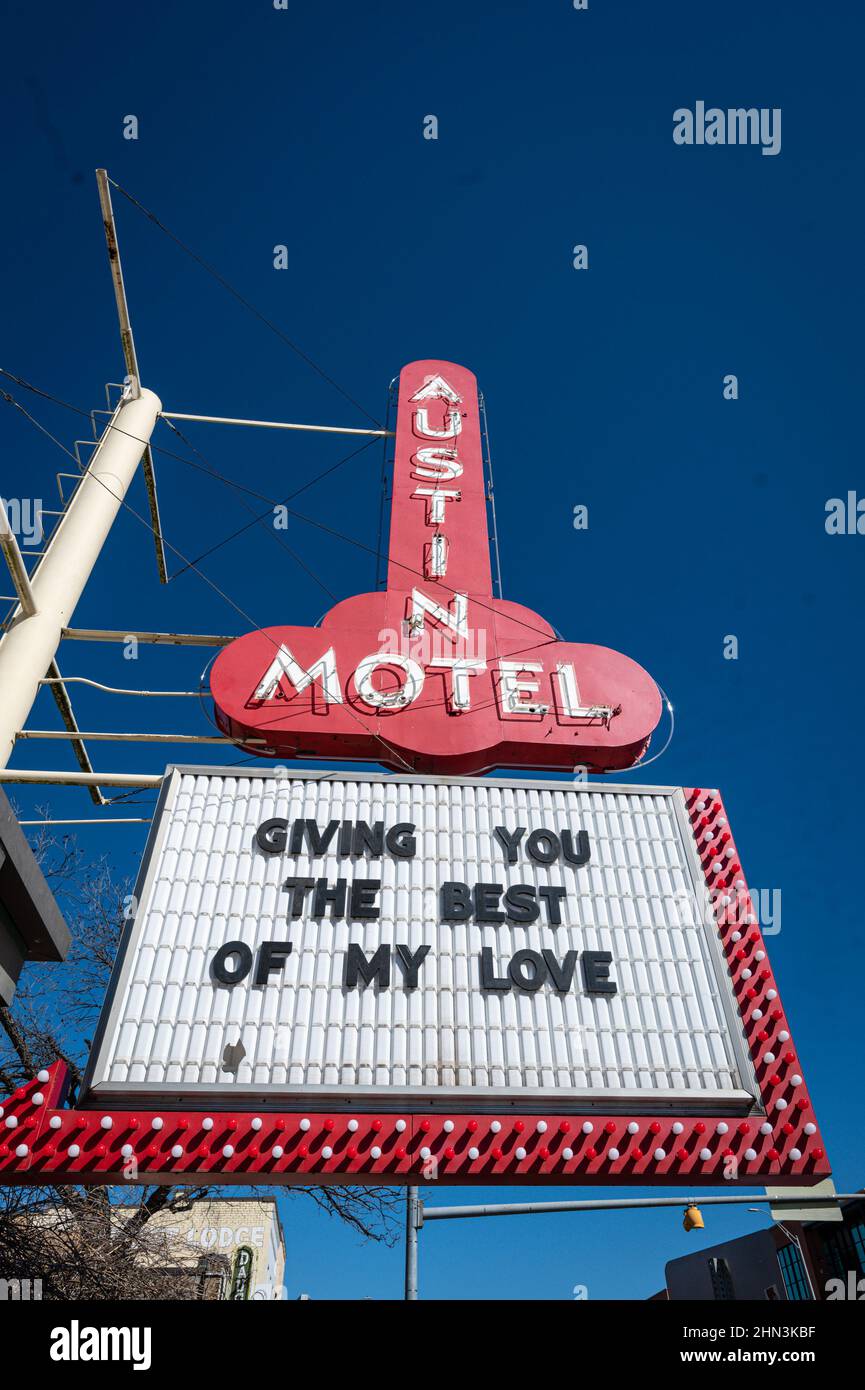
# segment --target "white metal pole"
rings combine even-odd
[[[291,423],[229,417],[215,417],[206,415],[169,412],[161,412],[162,418],[169,421],[176,420],[282,430],[316,432],[384,438],[394,436],[395,432],[386,430],[349,427],[328,426],[299,423]]]
[[[0,548],[3,552],[17,593],[21,609],[25,615],[30,616],[37,610],[24,560],[8,518],[3,499],[0,497]]]
[[[136,399],[124,399],[106,428],[88,466],[30,581],[36,611],[30,614],[19,610],[0,642],[0,766],[5,768],[15,743],[15,735],[25,724],[41,682],[56,654],[64,627],[69,625],[72,615],[118,512],[162,406],[154,392],[144,389]]]

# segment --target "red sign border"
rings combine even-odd
[[[717,915],[717,928],[756,1077],[764,1113],[742,1117],[580,1113],[572,1109],[557,1114],[508,1111],[497,1114],[429,1112],[410,1102],[403,1112],[389,1113],[341,1108],[323,1112],[173,1109],[76,1109],[63,1106],[69,1079],[66,1065],[58,1061],[18,1090],[0,1106],[0,1182],[7,1184],[116,1183],[124,1181],[205,1185],[274,1185],[298,1183],[493,1185],[666,1185],[811,1186],[831,1175],[825,1150],[719,792],[685,788],[688,816],[707,886],[726,891],[734,901]],[[138,1176],[128,1174],[133,1157]]]

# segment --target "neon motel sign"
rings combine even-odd
[[[265,752],[283,758],[311,756],[371,761],[403,771],[468,774],[500,767],[606,771],[630,767],[641,757],[660,718],[661,696],[651,676],[629,657],[602,646],[559,641],[548,621],[524,606],[493,596],[476,377],[466,369],[445,361],[422,361],[406,365],[400,376],[386,591],[349,597],[330,610],[318,627],[270,627],[247,634],[223,649],[213,667],[211,685],[218,724],[232,738],[266,740]]]

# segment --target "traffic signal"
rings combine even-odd
[[[704,1229],[704,1223],[702,1215],[699,1208],[695,1205],[691,1205],[686,1208],[684,1215],[683,1225],[684,1231],[690,1231],[694,1229]]]

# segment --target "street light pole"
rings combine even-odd
[[[422,1217],[422,1207],[418,1197],[419,1189],[415,1186],[408,1186],[406,1193],[406,1248],[405,1271],[405,1301],[418,1301],[418,1232]]]

